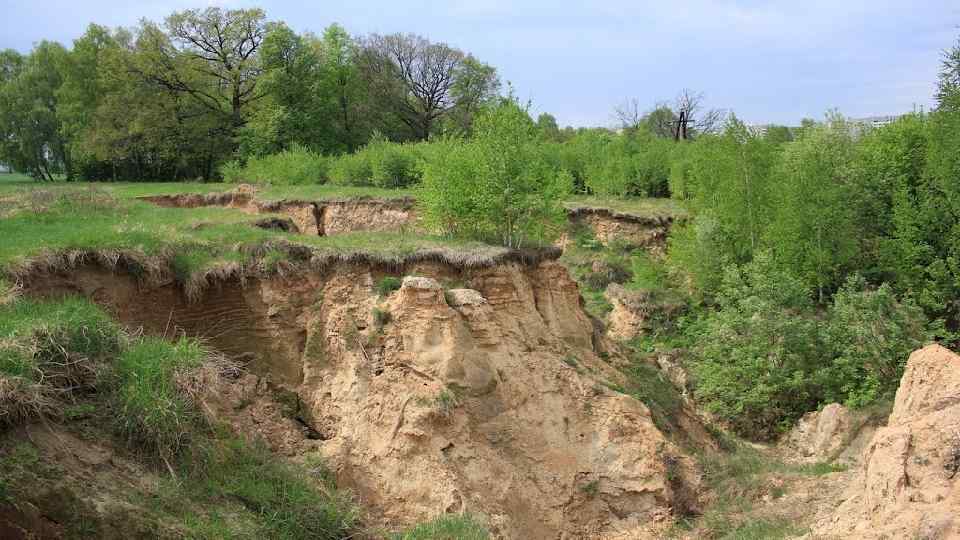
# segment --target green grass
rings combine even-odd
[[[402,280],[396,276],[386,276],[377,283],[375,288],[379,296],[385,297],[402,286]]]
[[[681,202],[670,198],[624,198],[589,196],[569,196],[565,205],[569,208],[581,207],[604,208],[617,212],[642,217],[669,217],[680,218],[688,216],[688,212]]]
[[[23,174],[0,174],[0,196],[11,195],[19,191],[38,189],[60,191],[88,187],[98,188],[124,199],[151,196],[183,194],[204,194],[230,191],[238,185],[227,183],[175,182],[37,182]],[[415,188],[381,188],[369,186],[351,186],[330,184],[288,185],[275,185],[265,184],[257,186],[257,197],[263,200],[297,199],[308,200],[318,200],[359,197],[391,198],[415,197]],[[689,214],[681,202],[668,198],[623,198],[588,196],[569,196],[565,204],[568,208],[579,207],[607,208],[614,211],[644,217],[684,217]]]
[[[178,278],[184,281],[189,277],[231,263],[253,263],[263,252],[254,248],[270,242],[282,241],[307,246],[317,255],[376,254],[384,258],[402,258],[423,250],[452,249],[459,251],[466,262],[501,255],[507,250],[478,242],[396,233],[360,232],[329,236],[298,235],[254,227],[251,223],[265,216],[251,216],[238,210],[223,208],[161,208],[145,202],[116,199],[102,190],[75,189],[59,192],[35,192],[32,197],[22,195],[14,212],[0,221],[0,236],[6,240],[0,245],[0,269],[15,272],[18,267],[43,254],[71,251],[130,252],[145,258],[170,259]],[[279,262],[273,252],[272,265]]]
[[[409,530],[391,535],[391,540],[486,540],[490,538],[490,534],[478,519],[468,514],[457,515],[453,514],[447,514],[438,517],[428,522],[417,525]]]
[[[69,297],[57,302],[39,301],[22,298],[0,307],[0,376],[20,377],[29,381],[44,379],[49,383],[63,382],[59,378],[67,375],[60,364],[82,360],[98,361],[116,353],[120,345],[119,327],[99,308],[87,300],[73,297]]]
[[[120,354],[114,367],[115,385],[114,420],[119,432],[132,447],[144,450],[164,459],[172,458],[188,445],[194,433],[202,423],[202,418],[194,404],[184,397],[176,379],[201,366],[207,355],[198,342],[185,338],[173,343],[157,338],[147,337],[132,345]]]
[[[316,468],[319,478],[313,478],[314,473],[300,466],[279,461],[265,446],[258,444],[250,445],[233,437],[212,442],[192,465],[185,490],[176,490],[167,502],[175,507],[191,500],[209,504],[219,500],[240,502],[244,508],[255,516],[259,537],[266,538],[335,540],[347,537],[358,518],[357,511],[345,495],[336,492],[325,471]],[[247,537],[239,534],[230,534],[225,537]]]
[[[776,499],[783,497],[789,489],[789,483],[783,485],[782,478],[793,476],[818,476],[844,470],[842,466],[831,463],[797,464],[787,463],[736,439],[728,438],[722,441],[729,450],[724,452],[702,453],[698,455],[705,484],[712,494],[711,506],[697,520],[678,523],[686,529],[696,525],[699,532],[713,538],[721,538],[731,540],[778,539],[801,535],[806,531],[795,522],[784,517],[787,513],[771,513],[767,510],[755,508],[753,504],[767,492]],[[770,485],[773,478],[781,478],[781,484]]]
[[[32,178],[27,175],[19,173],[0,173],[0,188],[2,188],[36,182]]]
[[[633,363],[625,371],[627,378],[627,385],[626,392],[645,404],[650,411],[654,422],[660,430],[666,433],[676,433],[679,429],[678,419],[682,406],[682,399],[679,393],[672,383],[664,376],[661,370],[636,358]]]

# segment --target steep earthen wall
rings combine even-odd
[[[432,518],[441,513],[467,511],[484,514],[500,538],[657,538],[669,523],[679,481],[695,483],[692,462],[658,431],[643,403],[605,387],[622,376],[594,353],[594,332],[575,283],[555,260],[529,264],[513,263],[466,269],[438,263],[410,264],[396,271],[409,276],[399,290],[380,298],[374,290],[385,270],[361,264],[345,264],[284,279],[277,277],[230,281],[208,288],[196,302],[188,302],[173,284],[144,288],[134,278],[93,267],[30,278],[25,284],[28,293],[50,295],[77,293],[93,298],[129,326],[142,326],[150,333],[200,335],[215,347],[248,362],[256,376],[218,398],[237,402],[217,408],[251,436],[261,436],[289,455],[320,454],[381,525],[395,527]],[[282,430],[263,420],[263,411],[249,404],[263,389],[262,379],[296,393],[306,436],[292,423]]]

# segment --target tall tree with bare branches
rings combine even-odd
[[[443,116],[455,108],[471,106],[473,101],[487,95],[500,84],[493,69],[478,62],[461,51],[444,43],[433,43],[422,37],[411,34],[374,35],[366,38],[362,60],[363,69],[371,90],[410,131],[414,139],[421,140],[427,139]]]
[[[165,20],[166,33],[151,22],[142,22],[140,30],[140,39],[148,52],[134,68],[144,79],[174,92],[186,94],[207,110],[227,117],[234,128],[244,124],[243,112],[247,106],[263,96],[257,90],[257,79],[261,72],[257,54],[267,30],[265,13],[260,9],[234,10],[210,7],[205,9],[193,9],[176,12]]]

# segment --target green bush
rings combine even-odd
[[[343,155],[334,159],[330,169],[331,182],[341,185],[372,186],[386,188],[403,188],[419,182],[420,178],[419,164],[421,157],[427,150],[429,143],[393,143],[380,136],[375,136],[369,143],[355,153]]]
[[[693,371],[696,377],[696,395],[706,408],[727,422],[741,435],[756,438],[771,438],[787,428],[799,417],[825,403],[842,402],[857,408],[890,398],[897,388],[909,353],[922,345],[930,338],[922,311],[910,300],[898,300],[889,285],[871,289],[861,277],[851,277],[835,296],[825,315],[816,312],[807,283],[776,265],[768,252],[760,252],[753,262],[742,267],[728,267],[718,298],[719,309],[706,316],[704,333],[698,338],[697,357]]]
[[[220,171],[225,181],[234,183],[242,182],[284,185],[323,184],[328,178],[329,159],[300,146],[295,146],[290,149],[274,154],[249,158],[246,164],[242,167],[235,161],[229,162],[222,166]]]
[[[402,285],[402,281],[399,277],[393,276],[385,276],[376,284],[376,293],[382,297],[385,297],[394,291],[399,289]]]
[[[520,247],[533,243],[545,243],[558,235],[566,216],[560,202],[569,194],[572,182],[570,175],[552,168],[540,145],[535,125],[525,110],[512,100],[506,99],[479,115],[475,127],[475,136],[472,140],[446,139],[438,143],[435,151],[428,152],[423,165],[423,176],[418,196],[426,224],[441,234],[495,240],[509,247]]]
[[[709,411],[728,423],[741,435],[763,439],[773,438],[803,414],[816,408],[820,400],[820,393],[815,380],[816,371],[825,365],[817,321],[812,315],[813,306],[807,286],[798,278],[778,268],[769,253],[761,252],[753,262],[741,268],[733,265],[727,269],[718,297],[719,309],[707,317],[705,334],[696,350],[698,358],[692,369],[696,377],[696,395]]]
[[[331,164],[329,172],[330,181],[335,184],[342,185],[369,186],[373,185],[373,168],[369,154],[361,151],[353,154],[345,154],[335,158]]]
[[[831,349],[832,362],[821,374],[827,401],[845,402],[848,406],[859,407],[892,396],[899,384],[909,353],[923,345],[930,337],[925,330],[926,320],[920,308],[910,300],[898,301],[891,288],[885,284],[876,289],[868,288],[866,282],[858,276],[852,276],[835,296],[829,309],[825,335],[826,342]]]
[[[135,447],[145,449],[165,460],[175,456],[186,447],[195,431],[202,422],[202,418],[195,405],[186,398],[178,387],[178,378],[186,377],[189,371],[200,367],[207,355],[204,349],[195,341],[185,338],[173,343],[157,338],[144,338],[120,354],[114,370],[115,423],[119,433]]]

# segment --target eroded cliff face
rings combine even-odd
[[[39,277],[26,284],[29,291],[53,294],[79,291],[111,309],[126,324],[169,335],[176,332],[205,336],[214,347],[248,363],[251,374],[209,396],[209,408],[248,436],[265,438],[277,451],[296,457],[319,453],[377,523],[392,528],[431,518],[443,512],[471,511],[487,516],[495,533],[501,538],[657,538],[682,498],[696,489],[693,463],[656,428],[644,404],[608,388],[620,382],[620,373],[595,354],[600,337],[582,308],[578,288],[558,262],[547,261],[534,264],[506,263],[491,267],[465,269],[427,262],[402,268],[403,287],[382,298],[374,288],[387,272],[367,265],[345,265],[284,279],[277,277],[230,281],[208,289],[197,302],[188,302],[173,284],[144,288],[132,278],[93,268]]]
[[[913,353],[910,357],[887,426],[879,429],[861,455],[861,465],[844,495],[845,500],[838,508],[821,519],[813,532],[819,538],[914,538],[943,539],[960,537],[960,480],[956,477],[960,466],[960,356],[938,345],[931,345]]]
[[[631,247],[644,249],[655,255],[662,255],[666,249],[666,243],[669,232],[674,223],[674,218],[667,216],[639,216],[612,211],[604,208],[582,207],[573,209],[568,212],[569,219],[574,226],[579,225],[589,227],[599,242],[606,246],[614,242]]]
[[[392,199],[358,198],[331,199],[318,201],[284,200],[278,201],[263,201],[256,199],[254,188],[246,187],[228,192],[209,194],[184,194],[165,196],[148,196],[141,199],[162,207],[194,208],[206,206],[218,206],[237,209],[250,214],[279,214],[291,220],[296,227],[295,233],[325,236],[361,231],[384,232],[395,232],[415,229],[417,220],[413,199],[407,198]]]

